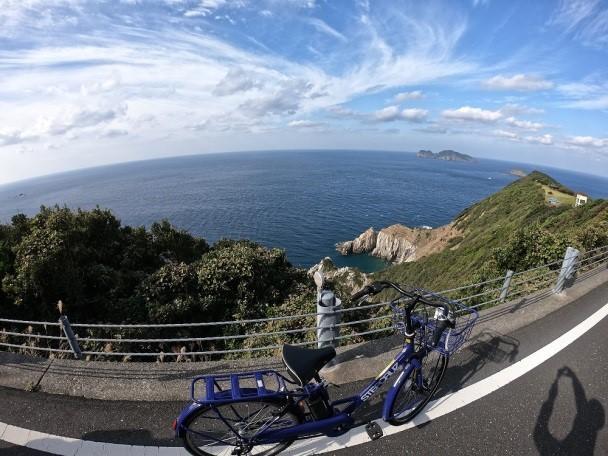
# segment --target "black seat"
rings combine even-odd
[[[335,348],[331,347],[327,347],[318,349],[311,349],[288,345],[283,345],[282,352],[282,358],[285,365],[294,381],[302,386],[306,384],[318,374],[319,370],[336,356]]]

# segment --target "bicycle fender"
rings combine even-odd
[[[175,436],[178,438],[182,438],[186,432],[186,428],[184,425],[190,415],[199,410],[200,408],[207,407],[207,405],[195,402],[192,402],[181,411],[179,415],[176,419],[173,426],[174,426]]]
[[[413,370],[422,366],[417,358],[411,358],[407,364],[406,364],[396,380],[389,390],[386,396],[383,406],[383,418],[386,422],[390,419],[389,414],[398,392],[401,386],[411,375]]]

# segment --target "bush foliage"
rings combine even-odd
[[[25,319],[57,319],[57,303],[60,299],[72,321],[121,323],[135,322],[174,323],[263,317],[293,294],[310,290],[304,271],[291,267],[282,250],[268,249],[249,241],[220,241],[211,248],[205,240],[173,227],[167,220],[152,224],[151,228],[125,226],[108,210],[97,208],[90,211],[42,207],[38,214],[30,218],[21,214],[13,217],[11,224],[0,225],[0,303],[2,314]]]

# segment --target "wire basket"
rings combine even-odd
[[[414,291],[419,294],[429,301],[444,304],[448,304],[455,318],[455,327],[445,329],[437,345],[433,345],[433,337],[437,321],[433,316],[429,317],[430,309],[434,315],[435,308],[422,305],[421,310],[412,314],[411,318],[416,327],[416,342],[428,349],[436,351],[447,356],[451,355],[461,348],[470,335],[475,324],[478,318],[478,314],[477,310],[470,308],[455,300],[452,300],[444,296],[420,289]],[[393,321],[396,330],[405,334],[405,310],[393,304]]]

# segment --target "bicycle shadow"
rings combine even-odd
[[[484,330],[473,338],[471,343],[457,355],[456,363],[449,365],[444,378],[435,397],[439,397],[459,390],[468,383],[485,367],[490,363],[494,364],[497,369],[505,363],[511,364],[515,361],[519,352],[519,348],[520,342],[514,338],[494,331]]]
[[[83,434],[81,439],[87,441],[129,445],[140,446],[159,446],[161,447],[182,446],[182,442],[174,438],[159,438],[154,436],[149,430],[141,429],[121,429],[115,430],[94,431]]]
[[[580,454],[578,455],[593,455],[598,434],[605,424],[605,411],[598,399],[587,399],[583,386],[574,372],[569,367],[565,366],[557,370],[557,375],[550,388],[547,400],[542,404],[533,433],[533,438],[538,451],[543,456]],[[571,379],[576,407],[576,413],[571,430],[564,438],[558,439],[551,432],[549,424],[559,391],[559,381],[561,377],[567,377]]]
[[[63,437],[49,436],[29,441],[27,450],[19,446],[0,449],[0,455],[5,456],[26,454],[31,455],[38,454],[42,455],[55,454],[81,454],[100,455],[120,453],[131,454],[130,446],[169,447],[181,449],[182,445],[181,441],[167,438],[156,438],[150,431],[143,429],[124,429],[119,430],[95,431],[84,433],[79,440],[67,440]]]
[[[6,444],[6,447],[0,447],[0,456],[24,456],[24,448],[20,446],[11,444]],[[34,450],[28,448],[26,454],[29,456],[46,456],[49,454],[40,451]]]

